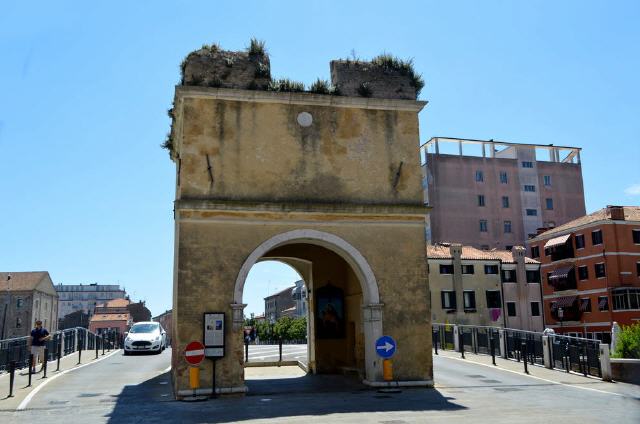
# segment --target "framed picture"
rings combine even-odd
[[[345,321],[344,310],[344,293],[341,289],[329,284],[316,290],[316,334],[319,339],[339,339],[345,337],[344,325]]]

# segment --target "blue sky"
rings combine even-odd
[[[179,75],[179,63],[186,54],[205,43],[218,42],[226,49],[242,49],[252,35],[265,40],[271,56],[272,74],[311,83],[316,77],[329,78],[329,60],[354,54],[366,59],[384,51],[412,59],[427,83],[420,97],[430,102],[420,115],[422,143],[436,135],[582,147],[583,172],[588,213],[609,204],[640,204],[640,103],[640,53],[640,3],[635,1],[457,1],[445,2],[331,1],[260,1],[250,2],[171,2],[167,1],[111,2],[5,2],[0,13],[0,192],[3,200],[0,210],[0,269],[6,271],[49,270],[55,283],[120,283],[136,299],[145,299],[154,315],[170,308],[172,283],[174,166],[160,146],[169,127],[167,113]],[[297,274],[265,263],[252,270],[246,292],[249,312],[262,311],[261,299],[268,293],[294,283]]]

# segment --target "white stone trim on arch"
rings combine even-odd
[[[352,268],[361,282],[363,293],[363,305],[380,303],[378,287],[373,271],[366,260],[358,250],[342,238],[329,233],[310,229],[300,229],[278,234],[260,244],[245,260],[236,279],[232,303],[242,304],[242,300],[244,285],[249,272],[256,262],[269,251],[280,246],[293,243],[303,243],[312,244],[324,247],[340,255]]]

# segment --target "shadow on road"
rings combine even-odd
[[[400,393],[380,393],[375,390],[365,388],[359,384],[336,387],[337,382],[345,380],[331,376],[307,376],[289,379],[285,382],[268,380],[253,381],[253,395],[245,396],[225,396],[201,402],[187,402],[175,401],[172,394],[170,373],[166,373],[137,385],[126,386],[116,399],[112,412],[107,415],[111,424],[136,421],[197,423],[223,423],[259,419],[271,419],[302,416],[319,416],[334,414],[389,412],[452,411],[466,409],[444,396],[437,389],[412,389],[404,390]],[[278,393],[268,387],[279,386]]]

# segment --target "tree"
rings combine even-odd
[[[288,337],[286,337],[290,340],[302,340],[306,339],[307,331],[307,324],[306,317],[301,317],[293,320],[289,328]]]
[[[631,358],[640,359],[640,323],[628,326],[624,326],[619,334],[616,344],[616,350],[613,357],[622,358]]]
[[[289,339],[289,329],[293,321],[292,317],[286,316],[283,317],[279,318],[275,324],[274,329],[275,334],[279,337],[283,339]]]

